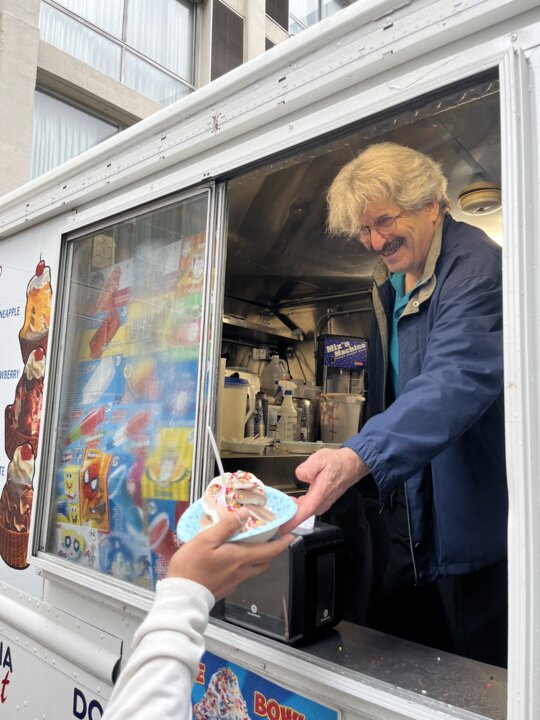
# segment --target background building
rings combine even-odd
[[[180,98],[349,4],[355,0],[0,0],[0,196],[8,192]]]

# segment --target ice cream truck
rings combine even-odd
[[[453,216],[480,227],[503,246],[506,455],[510,509],[508,530],[509,612],[508,670],[488,665],[384,634],[370,627],[364,614],[363,541],[353,546],[350,515],[313,540],[315,529],[301,536],[300,550],[282,556],[265,580],[255,581],[214,611],[193,695],[194,717],[278,718],[536,720],[540,715],[540,579],[539,388],[540,302],[537,279],[540,230],[540,8],[536,0],[372,0],[355,4],[56,169],[0,199],[0,396],[3,402],[0,463],[0,715],[5,718],[70,720],[101,718],[119,672],[129,656],[132,636],[152,604],[153,592],[178,544],[176,526],[215,473],[206,426],[220,438],[225,468],[254,471],[267,485],[298,496],[294,468],[321,444],[321,420],[313,411],[320,386],[357,396],[364,394],[365,344],[371,308],[370,291],[373,257],[358,243],[328,234],[325,193],[338,169],[369,143],[392,140],[428,153],[441,164],[448,179]],[[296,406],[304,419],[293,441],[280,443],[269,435],[268,410],[260,401],[260,376],[276,354],[290,378],[305,386]],[[228,376],[244,389],[240,415],[245,437],[223,439],[222,411],[231,397]],[[232,698],[240,709],[234,716],[225,709]],[[361,423],[361,403],[355,403],[355,426]]]

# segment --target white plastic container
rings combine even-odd
[[[326,443],[342,443],[357,433],[360,427],[361,414],[365,398],[360,395],[353,395],[345,393],[321,393],[320,398],[320,418],[321,440]]]
[[[297,421],[297,412],[293,403],[292,390],[288,389],[285,392],[283,401],[278,411],[277,430],[276,432],[278,440],[285,442],[294,440]]]
[[[284,378],[288,379],[289,376],[285,362],[280,359],[278,355],[272,355],[270,361],[261,374],[261,388],[269,398],[273,398],[276,388],[275,383],[280,381]]]
[[[223,398],[221,418],[221,441],[236,440],[243,440],[245,433],[245,425],[254,410],[254,400],[249,382],[243,378],[225,377],[224,382]]]

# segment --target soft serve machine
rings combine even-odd
[[[367,363],[367,341],[362,338],[340,335],[322,334],[317,339],[316,364],[316,384],[322,387],[324,393],[337,393],[360,394],[365,393],[365,370]]]

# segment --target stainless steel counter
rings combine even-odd
[[[325,638],[304,648],[304,652],[319,660],[334,664],[342,672],[367,676],[383,681],[423,696],[465,709],[495,720],[506,720],[507,671],[502,669],[429,648],[350,623],[343,622]]]
[[[350,681],[373,687],[387,688],[391,692],[406,695],[412,692],[417,699],[424,698],[427,706],[433,711],[433,717],[437,717],[437,708],[449,711],[449,706],[465,711],[455,717],[481,717],[493,720],[506,720],[507,670],[488,665],[413,643],[347,622],[342,622],[324,638],[301,647],[290,647],[222,621],[213,620],[218,626],[234,630],[236,637],[242,636],[257,641],[261,658],[267,655],[261,646],[278,649],[287,654],[287,664],[294,668],[296,659],[311,663]],[[302,693],[303,687],[293,687],[295,691]]]

